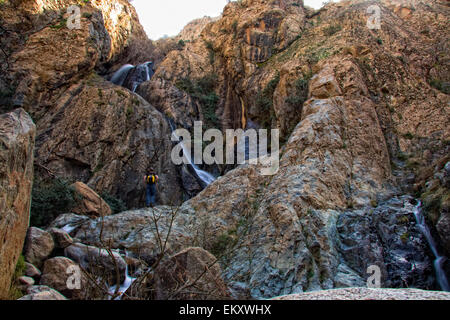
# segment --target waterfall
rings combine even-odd
[[[115,72],[110,81],[113,83],[127,88],[133,92],[135,92],[138,86],[142,83],[150,80],[153,75],[153,70],[152,65],[154,64],[151,61],[135,66],[128,64],[122,66],[119,70]]]
[[[439,255],[435,242],[427,225],[424,216],[422,212],[422,205],[421,201],[418,201],[418,204],[415,206],[413,211],[416,219],[417,225],[422,234],[424,235],[435,257],[434,266],[436,274],[437,281],[443,291],[450,291],[450,289],[442,264],[446,258]]]
[[[135,67],[135,66],[128,64],[122,66],[119,70],[115,72],[110,81],[117,85],[119,85],[127,88],[133,92],[135,92],[138,86],[142,83],[150,80],[153,75],[153,62],[146,62]],[[187,166],[189,171],[194,176],[201,186],[203,189],[215,180],[214,176],[207,172],[198,168],[192,161],[189,151],[182,142],[180,142],[183,151],[183,155],[187,161]],[[173,135],[175,131],[174,124],[168,119]],[[175,135],[177,141],[179,141],[179,137]]]
[[[132,278],[129,274],[128,265],[127,263],[125,270],[125,279],[124,281],[121,285],[118,291],[119,295],[119,296],[114,299],[116,300],[120,300],[123,295],[128,289],[136,279],[137,278]],[[112,296],[115,293],[116,289],[116,285],[109,287],[109,292]],[[127,252],[125,250],[125,256],[127,256]]]
[[[115,84],[121,86],[124,84],[125,80],[128,75],[130,71],[130,70],[134,68],[134,66],[129,64],[125,64],[127,65],[122,66],[119,70],[115,72],[110,81]]]
[[[203,188],[214,182],[216,178],[211,174],[203,170],[199,169],[197,165],[195,165],[192,161],[190,150],[187,149],[185,145],[175,133],[175,129],[174,125],[170,119],[168,119],[169,124],[172,132],[172,136],[180,143],[183,153],[183,157],[187,160],[187,165],[190,170],[189,170],[194,176]]]
[[[60,230],[62,230],[69,234],[78,227],[76,226],[74,226],[70,224],[69,224],[65,226]]]

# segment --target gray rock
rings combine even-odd
[[[334,284],[336,288],[355,287],[361,287],[365,285],[366,284],[362,277],[358,275],[355,271],[348,267],[345,263],[341,263],[338,267],[336,276],[335,276],[334,280]]]
[[[35,284],[35,280],[33,278],[25,276],[23,276],[18,278],[19,287],[22,288],[26,289],[27,288],[34,285]]]
[[[69,246],[74,242],[71,236],[65,231],[61,229],[54,228],[50,228],[49,232],[52,236],[54,240],[56,248],[63,249]]]
[[[87,221],[90,220],[89,217],[85,216],[78,215],[73,213],[67,213],[65,214],[59,215],[50,225],[47,230],[49,230],[53,228],[60,229],[68,233],[69,235],[75,233],[78,227]]]
[[[43,262],[52,252],[54,248],[54,242],[52,236],[47,232],[39,228],[35,227],[30,227],[28,230],[24,248],[24,256],[26,261],[33,264],[39,268],[42,266]]]
[[[407,197],[394,198],[385,203],[381,204],[376,208],[369,208],[345,212],[339,216],[337,223],[338,239],[338,249],[345,263],[361,278],[365,281],[369,276],[366,272],[368,267],[372,265],[378,266],[382,273],[382,287],[400,288],[404,286],[428,289],[434,288],[434,281],[432,259],[428,254],[429,250],[427,241],[417,227],[413,211],[412,198]],[[349,285],[353,286],[357,284],[350,281]],[[341,281],[342,277],[337,280]]]
[[[172,213],[178,209],[174,207],[163,206],[159,206],[152,209],[142,209],[129,211],[106,217],[88,221],[81,226],[77,231],[74,238],[86,244],[101,247],[103,242],[110,244],[113,249],[126,249],[131,255],[131,257],[138,258],[144,261],[149,265],[153,263],[160,252],[155,225],[153,221],[153,212],[155,217],[159,217],[158,224],[158,232],[162,240],[165,240],[169,230],[171,230],[168,239],[166,254],[171,255],[191,245],[192,243],[192,235],[195,231],[193,221],[196,218],[189,212],[185,212],[183,207],[179,209],[172,226],[170,225]]]
[[[32,264],[31,263],[25,262],[26,267],[25,271],[25,275],[32,278],[36,279],[40,278],[41,275],[41,271]]]
[[[102,281],[112,286],[117,283],[117,271],[119,274],[119,280],[121,284],[125,279],[126,261],[116,252],[112,252],[112,257],[106,249],[102,249],[95,247],[86,245],[79,243],[75,243],[64,250],[65,256],[76,262],[83,268],[89,271],[95,277],[99,276],[103,278]]]
[[[49,290],[43,291],[30,294],[24,296],[17,300],[66,300],[68,299],[55,290],[51,289]]]

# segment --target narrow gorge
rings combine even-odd
[[[300,0],[230,0],[218,18],[203,17],[190,23],[176,36],[150,41],[130,0],[2,0],[0,10],[0,300],[211,300],[422,299],[450,300],[450,41],[450,2],[443,0],[364,0],[329,2],[316,11]],[[231,130],[247,133],[266,130],[268,135],[253,146],[250,134],[242,145],[230,138],[233,161],[243,152],[246,162],[197,163],[195,148],[205,155],[214,139],[205,130],[225,136]],[[156,173],[156,205],[146,206],[146,175]],[[277,169],[264,175],[268,155],[277,155]],[[181,128],[192,136],[191,140],[177,134]],[[226,147],[213,149],[216,160]],[[174,162],[174,153],[185,160],[181,165]],[[200,121],[203,130],[199,137],[195,127]],[[267,140],[270,146],[265,150],[258,148]]]

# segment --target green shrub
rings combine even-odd
[[[192,80],[188,78],[185,78],[178,81],[176,83],[177,88],[186,92],[190,94],[194,98],[201,104],[204,117],[208,128],[215,128],[219,126],[219,120],[215,114],[219,98],[215,92],[215,88],[217,81],[217,74],[210,74],[201,78]]]
[[[32,192],[31,213],[30,222],[32,226],[41,227],[46,226],[59,215],[64,213],[68,213],[76,204],[78,197],[73,187],[71,187],[68,181],[60,178],[53,178],[51,179],[43,180],[35,179],[33,186]]]
[[[102,199],[109,205],[111,209],[113,214],[115,214],[123,212],[127,210],[127,206],[125,204],[121,199],[117,198],[106,192],[103,192],[101,195]]]
[[[339,25],[331,25],[325,28],[324,29],[324,34],[327,36],[331,36],[340,31],[343,28]]]
[[[12,277],[12,281],[11,286],[9,290],[9,295],[8,299],[11,300],[16,300],[20,298],[24,295],[22,291],[17,287],[17,280],[22,276],[25,274],[26,267],[25,260],[23,255],[20,255],[15,268],[14,273]]]
[[[210,250],[213,255],[217,258],[221,257],[226,253],[228,249],[232,247],[234,243],[233,237],[228,234],[229,233],[224,233],[219,236],[217,240],[213,243],[211,248]]]
[[[296,80],[294,84],[295,92],[291,95],[287,97],[286,102],[292,105],[303,105],[303,103],[307,100],[309,80],[311,79],[311,74],[306,74],[308,75],[303,75]]]
[[[178,45],[181,49],[182,48],[185,46],[185,41],[181,39],[178,41]]]
[[[430,85],[434,88],[446,94],[450,94],[450,82],[445,82],[438,79],[433,79],[430,81]]]
[[[261,120],[261,125],[265,128],[270,128],[272,121],[274,117],[273,102],[273,95],[276,88],[280,80],[280,74],[278,73],[271,79],[263,90],[257,94],[255,101],[257,108],[261,110],[264,116]]]

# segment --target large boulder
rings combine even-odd
[[[33,156],[35,133],[35,126],[29,115],[23,109],[18,109],[10,113],[0,115],[0,244],[0,269],[2,270],[0,274],[0,299],[6,295],[9,290],[12,275],[21,252],[25,238],[28,226],[31,200],[31,192],[33,177]]]
[[[208,252],[201,248],[188,248],[173,256],[159,265],[155,271],[154,280],[154,298],[157,300],[165,300],[169,299],[184,300],[226,299],[230,297],[228,289],[221,276],[221,270],[217,258]]]
[[[64,251],[64,255],[79,264],[83,268],[89,272],[95,277],[99,277],[102,279],[102,283],[107,283],[111,286],[116,284],[118,280],[122,284],[125,279],[125,273],[127,264],[120,254],[108,250],[86,245],[79,243],[75,243],[68,247]]]
[[[89,285],[87,277],[82,271],[78,264],[71,260],[65,257],[55,257],[45,261],[43,268],[43,272],[39,284],[48,286],[56,290],[68,298],[78,300],[88,298],[87,294],[89,293],[88,286]],[[79,276],[78,283],[74,281],[73,284],[79,287],[70,287],[71,283],[69,277]]]
[[[216,258],[212,254],[201,248],[190,247],[162,261],[150,276],[147,274],[136,280],[126,293],[127,299],[130,297],[141,299],[164,300],[172,299],[179,300],[231,299],[230,291],[221,276],[221,269]]]
[[[107,217],[94,219],[86,222],[77,229],[74,237],[84,243],[89,245],[103,247],[102,244],[106,243],[114,249],[124,249],[129,252],[131,257],[141,259],[151,266],[155,261],[163,249],[166,255],[172,255],[191,245],[195,237],[195,217],[192,210],[175,207],[160,206],[153,208],[143,209],[128,211]],[[165,248],[161,247],[165,242]]]
[[[94,191],[85,184],[81,182],[75,182],[72,186],[80,198],[78,205],[72,209],[73,212],[80,215],[84,215],[97,217],[111,215],[112,211],[108,204]]]
[[[39,268],[41,267],[45,259],[50,256],[55,247],[54,241],[51,235],[47,232],[39,228],[35,227],[30,227],[28,230],[24,247],[23,251],[24,253],[25,260]]]

